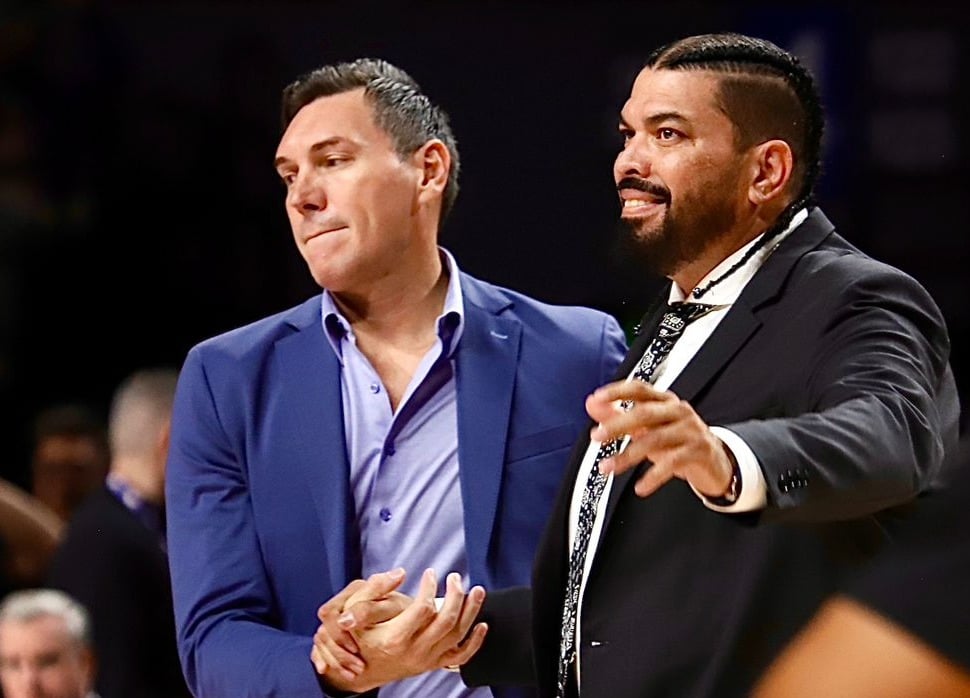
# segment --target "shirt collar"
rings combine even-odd
[[[764,247],[752,256],[745,265],[716,285],[704,296],[703,302],[718,305],[729,305],[736,301],[747,284],[769,256],[786,237],[808,217],[808,209],[801,209],[795,214],[787,227]],[[757,243],[764,234],[758,236],[723,260],[710,271],[696,286],[701,287],[723,274],[741,259],[749,249]],[[670,290],[668,303],[683,302],[689,296],[674,282]]]
[[[119,477],[114,473],[108,473],[105,482],[106,486],[115,497],[144,525],[153,532],[164,537],[164,508],[141,497],[124,479]]]
[[[463,297],[460,281],[460,271],[454,258],[448,250],[439,247],[442,263],[449,274],[448,285],[442,311],[437,320],[437,334],[442,343],[444,355],[450,358],[457,347],[464,328]],[[328,342],[340,362],[343,363],[342,340],[354,341],[352,327],[339,310],[330,292],[324,288],[321,305],[322,322]]]

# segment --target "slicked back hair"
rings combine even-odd
[[[648,56],[644,67],[655,69],[711,71],[718,74],[720,106],[734,124],[738,145],[743,148],[772,139],[785,140],[793,150],[795,163],[793,177],[797,190],[796,197],[788,209],[792,213],[810,202],[821,168],[821,143],[824,127],[824,116],[814,78],[796,57],[769,41],[734,33],[716,33],[687,37],[658,48]]]
[[[343,62],[323,66],[301,76],[284,88],[282,95],[282,130],[286,129],[299,110],[316,99],[363,88],[365,97],[372,107],[376,124],[390,136],[400,158],[405,159],[430,140],[436,138],[445,144],[451,154],[451,165],[443,196],[440,220],[444,220],[452,208],[459,189],[458,179],[460,167],[459,153],[447,114],[424,94],[416,81],[405,71],[381,59],[361,58],[350,62]]]

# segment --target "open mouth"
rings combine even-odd
[[[665,188],[642,179],[633,177],[626,177],[618,182],[617,186],[621,207],[621,216],[635,216],[650,213],[668,205],[670,200],[669,193]]]
[[[667,201],[662,197],[654,196],[643,192],[626,190],[621,193],[621,216],[637,216],[651,213],[666,207]]]

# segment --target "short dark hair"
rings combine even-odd
[[[107,429],[103,418],[89,405],[82,403],[59,403],[46,408],[36,415],[33,422],[34,442],[38,443],[52,437],[60,436],[74,438],[89,438],[97,443],[99,448],[107,452]]]
[[[706,70],[720,73],[719,86],[721,106],[734,125],[739,144],[744,147],[773,138],[784,140],[791,146],[795,159],[794,180],[798,188],[793,208],[803,206],[809,202],[821,170],[821,144],[824,127],[824,116],[815,79],[796,57],[769,41],[734,33],[714,33],[683,38],[656,49],[647,58],[645,68],[679,70]]]
[[[451,166],[443,195],[441,218],[442,222],[452,208],[459,189],[458,179],[460,167],[459,153],[447,114],[424,94],[418,84],[408,73],[384,60],[371,58],[361,58],[350,62],[342,62],[323,66],[301,76],[284,88],[282,95],[282,130],[286,129],[298,111],[318,98],[342,93],[361,88],[373,109],[376,124],[390,136],[400,157],[406,158],[431,139],[440,139],[450,151]]]

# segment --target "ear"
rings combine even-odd
[[[754,148],[752,166],[754,171],[752,180],[748,190],[748,198],[751,203],[757,206],[764,204],[783,195],[786,191],[793,173],[794,159],[791,148],[787,142],[775,139],[764,142]]]
[[[163,462],[167,459],[170,441],[171,427],[171,422],[169,418],[160,426],[156,436],[155,451],[158,458]]]
[[[440,199],[446,187],[451,166],[451,155],[446,145],[440,139],[431,139],[418,149],[414,155],[416,165],[419,169],[420,174],[419,189],[419,200],[427,200],[436,197]]]
[[[86,646],[80,649],[80,655],[79,659],[82,676],[81,679],[84,684],[86,693],[90,693],[93,689],[98,670],[98,660],[92,648]]]

